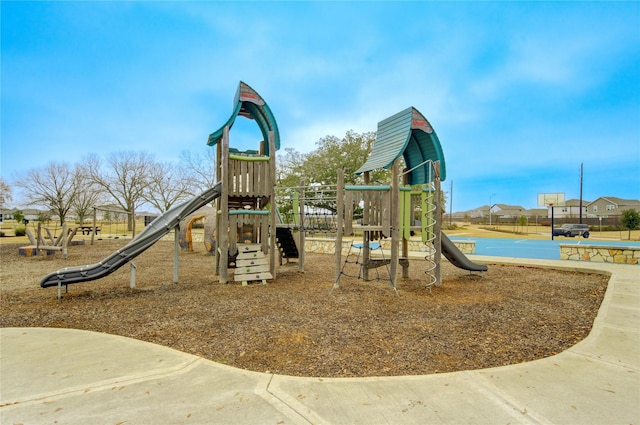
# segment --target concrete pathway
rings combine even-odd
[[[640,268],[636,266],[541,260],[527,260],[527,264],[562,269],[610,273],[611,279],[592,331],[586,339],[559,355],[532,362],[490,369],[421,376],[370,378],[300,378],[245,371],[222,365],[161,346],[122,337],[78,330],[42,328],[4,328],[0,330],[0,423],[5,424],[275,424],[640,424]],[[476,262],[522,264],[522,259],[472,256]]]

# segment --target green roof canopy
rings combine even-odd
[[[222,137],[223,131],[226,126],[232,127],[238,115],[255,120],[257,123],[263,136],[264,142],[268,141],[270,131],[274,130],[275,145],[275,149],[279,151],[280,145],[280,139],[278,127],[274,117],[269,107],[259,94],[244,82],[240,81],[234,100],[234,109],[230,117],[225,124],[209,136],[207,145],[214,146],[219,142]],[[265,143],[265,155],[269,156],[269,144]]]
[[[383,168],[390,169],[395,160],[402,155],[407,168],[411,170],[408,175],[409,185],[431,183],[432,178],[428,161],[440,161],[440,178],[443,182],[446,178],[446,169],[444,157],[438,137],[427,119],[416,108],[410,107],[378,123],[377,138],[368,160],[354,173],[359,175],[365,172]]]

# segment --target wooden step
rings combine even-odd
[[[243,286],[247,286],[249,281],[261,281],[264,285],[268,279],[273,279],[270,269],[268,261],[259,244],[238,244],[238,253],[236,261],[236,268],[234,274],[234,281],[241,282]]]

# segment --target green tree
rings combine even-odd
[[[306,175],[304,174],[306,156],[292,148],[285,148],[283,153],[278,156],[276,173],[277,185],[279,187],[295,187],[300,185],[302,178]]]
[[[13,212],[13,216],[14,220],[18,223],[23,223],[24,218],[24,214],[22,210],[17,210]]]
[[[355,176],[355,171],[366,162],[374,145],[376,136],[376,132],[367,132],[359,134],[350,129],[341,140],[335,136],[326,136],[316,143],[317,149],[306,155],[304,163],[304,176],[308,184],[316,183],[323,184],[335,184],[337,180],[337,169],[344,169],[345,184],[355,184],[362,183],[362,176]],[[370,177],[372,183],[388,183],[390,178],[390,172],[386,170],[375,170]]]
[[[640,214],[637,210],[633,209],[622,210],[621,221],[621,225],[628,229],[629,233],[629,239],[631,239],[631,230],[635,230],[640,228]]]

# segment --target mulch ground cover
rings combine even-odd
[[[447,262],[442,263],[443,285],[426,290],[425,261],[412,260],[409,279],[398,279],[397,295],[389,286],[385,269],[379,269],[383,279],[365,282],[356,278],[343,276],[340,287],[332,292],[334,273],[334,256],[319,254],[306,254],[304,274],[297,271],[297,265],[279,266],[276,279],[265,285],[254,283],[244,287],[237,283],[220,284],[215,276],[214,257],[201,252],[180,253],[180,283],[173,285],[173,241],[159,242],[134,260],[137,266],[137,287],[130,289],[128,265],[102,280],[71,285],[62,300],[58,300],[56,288],[40,289],[39,280],[50,272],[64,267],[95,263],[126,243],[122,240],[101,240],[92,245],[69,247],[69,259],[63,261],[59,256],[18,257],[18,245],[3,243],[0,247],[0,327],[57,327],[81,329],[120,335],[167,346],[232,366],[257,371],[299,376],[337,377],[415,375],[467,370],[513,364],[543,358],[563,351],[587,337],[607,287],[608,276],[512,266],[490,265],[488,272],[479,275],[455,268]]]

